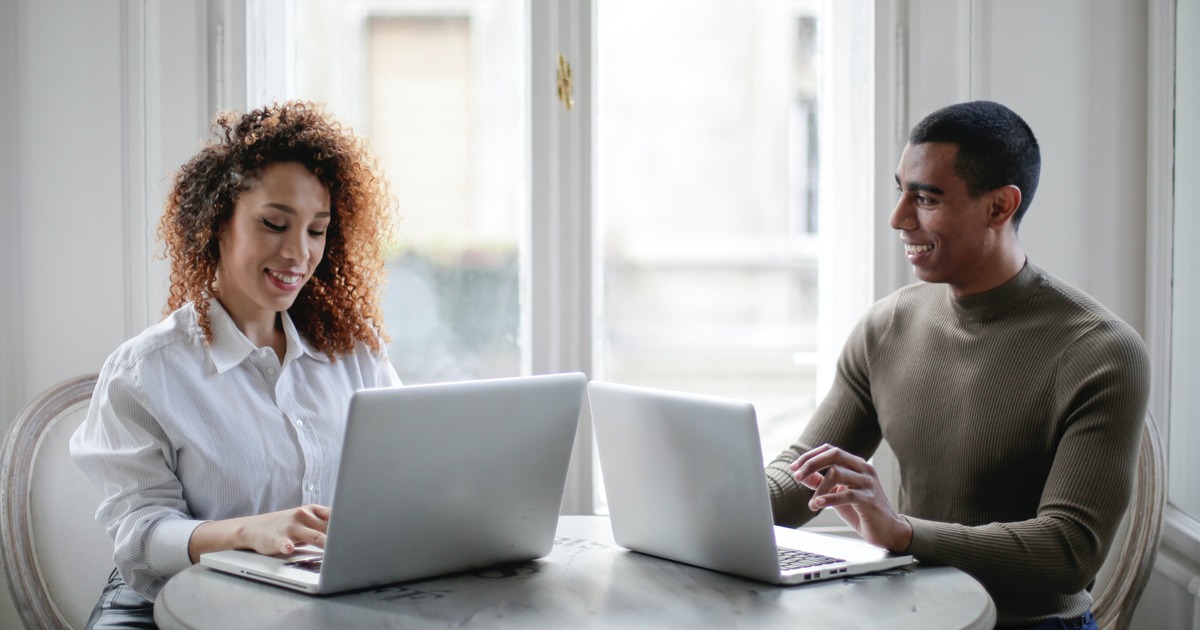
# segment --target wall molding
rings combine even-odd
[[[157,226],[172,173],[191,157],[203,140],[214,108],[209,99],[214,81],[210,78],[207,4],[199,0],[180,0],[169,3],[134,1],[120,3],[122,129],[121,164],[123,175],[122,197],[123,269],[127,279],[124,298],[125,338],[133,337],[161,318],[169,287],[169,262],[162,258],[157,236]]]
[[[1170,421],[1170,387],[1171,363],[1173,214],[1175,33],[1174,2],[1170,0],[1149,0],[1147,139],[1146,312],[1146,340],[1151,358],[1153,377],[1151,383],[1150,408],[1157,418],[1162,418],[1161,429],[1164,433]]]
[[[1175,66],[1175,4],[1173,0],[1149,0],[1147,146],[1146,341],[1150,354],[1153,374],[1149,404],[1155,416],[1166,420],[1159,425],[1169,440],[1172,343],[1172,299],[1173,269]],[[1199,598],[1200,575],[1195,565],[1175,558],[1200,558],[1200,522],[1168,504],[1164,523],[1162,550],[1155,564],[1155,571],[1171,582]]]
[[[123,267],[125,275],[125,337],[134,337],[150,323],[147,292],[149,286],[147,261],[150,251],[150,244],[145,237],[147,219],[146,144],[147,48],[146,5],[144,0],[121,2],[121,61],[122,135],[121,158],[123,174],[122,201],[122,215],[125,244],[123,248]]]

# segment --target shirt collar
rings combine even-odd
[[[211,356],[218,373],[223,373],[238,365],[258,348],[239,330],[229,314],[215,298],[209,300],[208,316],[212,333]],[[318,351],[301,336],[287,312],[282,312],[281,317],[287,345],[287,349],[281,365],[285,366],[293,360],[304,354],[324,363],[330,362],[328,356]]]
[[[301,335],[291,319],[289,313],[285,311],[281,315],[285,335],[287,339],[287,352],[283,363],[286,364],[303,354],[324,363],[329,363],[330,359],[327,354],[318,350],[306,339]]]

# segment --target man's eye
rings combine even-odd
[[[281,232],[285,230],[285,226],[273,223],[266,219],[262,219],[263,225],[272,231]]]

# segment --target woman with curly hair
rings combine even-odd
[[[349,398],[358,389],[399,385],[399,380],[385,353],[377,288],[382,280],[384,238],[390,231],[390,196],[364,143],[312,103],[288,102],[239,115],[226,112],[214,120],[214,138],[177,173],[158,229],[171,263],[171,287],[164,320],[122,345],[103,365],[86,419],[71,440],[72,456],[105,495],[96,515],[114,538],[115,569],[88,627],[152,627],[153,600],[168,579],[209,551],[240,548],[271,554],[291,552],[298,543],[323,546]]]

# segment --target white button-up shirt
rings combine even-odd
[[[71,439],[71,456],[105,495],[96,516],[115,540],[114,560],[126,583],[152,600],[169,578],[191,564],[187,548],[192,531],[203,521],[254,515],[313,503],[332,504],[349,398],[358,389],[394,386],[401,384],[383,349],[377,357],[361,342],[352,353],[333,361],[304,341],[285,312],[281,317],[288,347],[281,364],[272,349],[254,347],[218,302],[212,301],[208,312],[214,340],[208,345],[190,303],[118,348],[102,368],[86,419]]]

